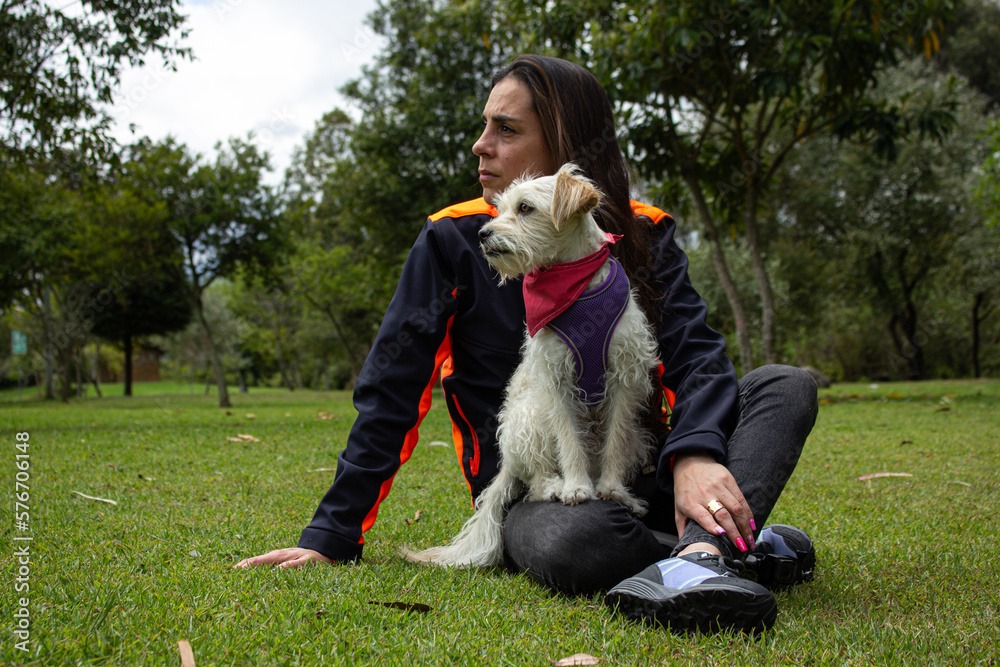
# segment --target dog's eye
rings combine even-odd
[[[519,212],[526,214],[531,213],[535,208],[526,203],[522,202],[519,207]]]

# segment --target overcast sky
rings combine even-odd
[[[376,6],[376,0],[183,0],[183,8],[190,33],[185,43],[193,49],[194,61],[179,61],[176,72],[164,70],[159,63],[125,73],[112,115],[116,120],[115,136],[125,144],[145,135],[158,140],[170,135],[206,157],[214,156],[214,144],[235,135],[244,138],[252,130],[258,143],[270,153],[276,172],[267,180],[277,183],[288,164],[291,153],[324,112],[347,105],[337,91],[344,83],[360,75],[361,65],[372,61],[382,43],[363,21]],[[135,135],[129,132],[129,124],[135,124]]]

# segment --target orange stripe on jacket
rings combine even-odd
[[[451,341],[450,330],[454,320],[453,316],[449,319],[445,337],[435,356],[434,371],[421,396],[418,406],[418,415],[416,423],[406,434],[400,454],[400,467],[409,460],[419,438],[418,428],[431,407],[433,388],[438,379],[442,365],[451,355]],[[378,498],[362,523],[362,535],[358,544],[364,544],[363,534],[372,527],[375,521],[380,504],[389,494],[395,475],[382,483]],[[457,287],[452,293],[457,299]]]
[[[665,218],[671,218],[671,216],[660,209],[631,199],[630,204],[634,216],[644,216],[650,218],[654,223],[658,223]]]
[[[485,214],[496,216],[497,212],[495,208],[487,203],[481,196],[480,198],[456,204],[442,210],[429,217],[430,221],[435,221],[445,218],[456,218],[470,215]]]

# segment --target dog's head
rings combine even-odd
[[[487,260],[501,274],[501,282],[555,263],[574,261],[594,252],[604,240],[604,235],[593,219],[592,212],[600,203],[601,194],[590,180],[583,176],[575,165],[567,163],[555,175],[537,178],[522,178],[515,181],[494,200],[498,215],[479,231],[481,248]]]

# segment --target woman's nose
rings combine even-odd
[[[487,155],[489,150],[488,143],[486,139],[486,131],[484,130],[483,132],[473,145],[472,152],[477,156],[482,156]]]

